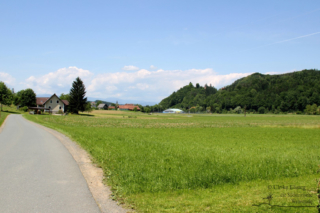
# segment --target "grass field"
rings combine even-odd
[[[275,197],[270,204],[274,205],[297,206],[301,205],[316,206],[317,200],[315,179],[320,176],[317,172],[320,158],[320,122],[318,116],[278,115],[249,115],[245,117],[237,115],[172,115],[158,114],[148,115],[137,113],[110,111],[95,111],[90,114],[61,116],[43,115],[24,115],[26,118],[57,130],[67,135],[77,142],[92,155],[95,162],[104,169],[107,184],[111,185],[114,193],[114,198],[139,212],[265,212],[317,212],[315,207],[296,208],[292,207],[272,207],[270,205],[252,206],[268,200],[263,199],[271,193]],[[270,185],[295,186],[305,186],[309,190],[295,189],[270,188]],[[296,194],[300,196],[298,202]]]

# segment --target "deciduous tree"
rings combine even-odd
[[[5,105],[10,105],[12,102],[12,94],[10,89],[6,86],[4,82],[0,82],[0,96],[1,110],[2,112],[2,107],[3,103]]]
[[[28,88],[28,89],[22,91],[20,95],[21,95],[19,99],[21,107],[27,106],[28,107],[32,107],[36,106],[36,95],[34,91],[32,89]]]

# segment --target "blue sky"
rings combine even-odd
[[[255,72],[274,74],[320,67],[320,1],[314,1],[211,1],[185,1],[171,0],[145,1],[139,0],[121,1],[45,1],[0,1],[0,79],[16,90],[32,87],[38,94],[67,93],[75,77],[80,76],[84,81],[88,91],[88,96],[100,98],[116,97],[128,100],[132,99],[158,102],[162,99],[189,82],[204,84],[211,83],[218,88],[230,84],[235,80]]]

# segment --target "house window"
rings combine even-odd
[[[51,109],[51,106],[49,106],[49,109]]]
[[[52,103],[52,100],[50,100],[50,103]]]
[[[57,100],[57,103],[59,103],[59,100]]]
[[[61,109],[61,106],[58,108]]]

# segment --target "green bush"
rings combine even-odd
[[[258,110],[259,114],[265,114],[265,110],[266,111],[265,107],[260,107]]]
[[[233,112],[238,114],[242,113],[242,111],[241,106],[237,106],[233,111]]]
[[[28,111],[28,107],[26,106],[22,107],[20,107],[19,110],[22,111],[27,112]]]

